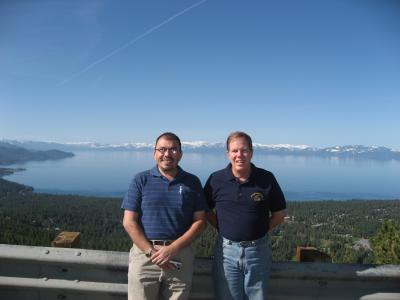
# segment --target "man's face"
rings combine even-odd
[[[232,166],[232,170],[238,172],[245,171],[249,171],[251,168],[251,163],[252,153],[247,142],[245,138],[235,138],[230,141],[229,145],[229,149],[227,152],[227,156]]]
[[[179,145],[178,142],[172,139],[160,138],[155,146],[156,150],[154,152],[154,158],[160,170],[164,172],[170,172],[176,170],[178,164],[182,156],[182,154],[179,149]]]

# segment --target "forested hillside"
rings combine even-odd
[[[52,150],[41,151],[35,150],[31,150],[5,142],[0,141],[0,165],[4,165],[23,162],[30,161],[35,161],[52,160],[65,158],[74,156],[74,154],[70,152],[66,152],[52,149]]]
[[[400,213],[400,200],[377,200],[373,201],[359,200],[333,201],[288,202],[288,216],[285,223],[272,232],[272,237],[275,261],[283,261],[292,260],[297,246],[313,246],[327,253],[332,257],[334,262],[363,263],[370,263],[377,259],[378,255],[372,250],[377,249],[384,249],[383,243],[387,243],[390,236],[399,237],[400,228],[396,222]],[[35,193],[28,187],[0,179],[0,243],[48,246],[60,231],[81,231],[81,248],[109,250],[128,251],[131,243],[121,225],[122,213],[120,209],[121,199],[86,197],[71,195],[56,195]],[[198,256],[212,256],[212,245],[215,232],[209,227],[205,233],[196,241],[195,248]],[[396,263],[396,255],[400,257],[399,248],[395,244],[393,257],[390,262]]]

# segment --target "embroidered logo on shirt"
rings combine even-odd
[[[263,200],[264,199],[263,194],[259,192],[256,192],[252,194],[251,195],[250,197],[254,200],[252,201],[258,202]]]

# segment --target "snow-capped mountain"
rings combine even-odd
[[[318,154],[324,156],[352,157],[357,158],[384,159],[400,159],[400,151],[396,151],[385,147],[372,146],[352,145],[346,145],[344,146],[339,146],[324,148],[317,151]]]
[[[304,145],[278,144],[274,145],[254,143],[254,151],[260,153],[279,155],[292,155],[309,156],[330,157],[353,158],[384,159],[382,160],[393,159],[400,159],[400,152],[386,147],[371,146],[353,145],[337,146],[322,148],[312,147]],[[64,143],[45,141],[23,141],[0,139],[3,142],[33,150],[48,150],[55,149],[65,151],[84,151],[88,150],[111,151],[148,151],[154,148],[154,143],[137,143],[133,142],[120,144],[104,144],[92,142],[78,142]],[[214,142],[198,141],[188,142],[182,141],[182,149],[187,152],[198,152],[225,151],[225,143],[219,142]]]
[[[25,141],[9,140],[3,139],[0,141],[6,142],[10,144],[22,147],[29,149],[38,150],[43,150],[56,149],[64,151],[75,151],[98,150],[112,151],[115,150],[147,150],[153,148],[153,144],[139,143],[108,144],[104,144],[95,142],[69,142],[65,143],[48,141]]]

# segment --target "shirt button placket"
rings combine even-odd
[[[241,200],[242,196],[242,190],[240,184],[238,187],[238,191],[237,195],[239,196],[237,196],[238,200]]]

